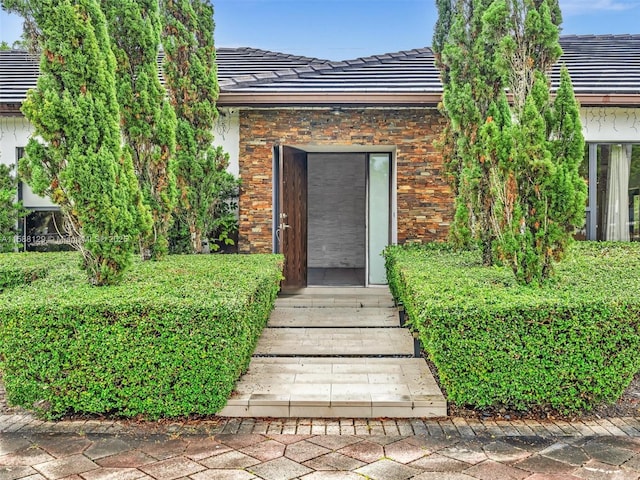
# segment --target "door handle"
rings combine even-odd
[[[287,228],[291,228],[290,225],[283,223],[281,223],[276,230],[276,237],[279,243],[282,239],[281,235]]]
[[[282,240],[281,237],[281,233],[282,233],[288,228],[292,228],[287,224],[283,221],[287,218],[287,214],[281,212],[279,215],[279,219],[281,220],[281,224],[280,222],[276,231],[276,237],[279,242]]]
[[[278,225],[278,229],[282,231],[291,227],[286,223],[285,223],[288,216],[286,213],[280,212],[282,213],[279,213],[280,224]]]
[[[284,223],[280,223],[282,224],[279,224],[278,228],[276,231],[276,233],[278,237],[279,240],[280,238],[280,233],[283,233],[287,228],[291,228],[290,225]]]

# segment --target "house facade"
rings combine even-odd
[[[243,180],[239,200],[239,251],[245,253],[284,252],[286,259],[286,286],[293,288],[311,285],[374,285],[386,283],[381,252],[387,244],[446,240],[452,215],[452,194],[444,174],[442,159],[434,145],[445,123],[438,109],[442,89],[431,50],[427,48],[337,62],[245,48],[218,50],[218,60],[221,91],[218,104],[221,114],[216,127],[216,140],[231,156],[231,168]],[[640,56],[640,35],[571,36],[560,39],[565,53],[552,73],[552,82],[557,85],[560,63],[567,63],[581,107],[584,134],[588,144],[581,172],[589,186],[589,200],[585,210],[585,225],[578,238],[623,241],[640,240]],[[31,131],[19,112],[20,102],[37,77],[37,61],[22,53],[0,52],[0,152],[2,163],[15,163]],[[55,207],[34,196],[25,185],[21,193],[25,206],[36,211],[53,211]]]

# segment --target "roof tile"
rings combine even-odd
[[[439,93],[442,89],[431,48],[421,48],[336,62],[245,47],[235,48],[221,48],[217,50],[218,75],[222,93],[305,93],[324,92],[347,93]],[[635,34],[619,35],[572,35],[560,37],[564,54],[551,72],[552,85],[557,86],[561,64],[565,63],[570,70],[576,94],[616,94],[640,95],[640,35]],[[0,51],[0,103],[15,104],[25,99],[27,89],[35,87],[38,74],[38,58],[22,51]]]

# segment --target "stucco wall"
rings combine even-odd
[[[216,122],[214,129],[214,145],[222,147],[224,151],[229,154],[229,162],[228,171],[237,177],[239,174],[239,114],[237,109],[228,109],[224,108],[221,112]]]
[[[16,147],[25,147],[33,131],[33,126],[22,116],[14,116],[10,117],[0,117],[0,163],[11,165],[16,163]],[[230,158],[228,170],[237,177],[239,170],[238,160],[239,156],[239,117],[237,109],[230,109],[220,115],[214,130],[214,146],[221,146],[228,153]],[[43,198],[34,194],[28,186],[24,184],[23,191],[23,205],[30,208],[49,208],[56,206],[47,198]]]
[[[18,147],[25,147],[32,133],[33,128],[25,118],[20,116],[14,117],[0,117],[0,162],[6,165],[15,165],[17,160],[16,151]],[[34,194],[27,185],[23,185],[23,206],[31,208],[50,208],[55,206],[48,198],[44,198]]]
[[[583,133],[587,142],[611,142],[640,143],[640,108],[596,107],[583,107],[581,110],[581,119],[583,126]]]
[[[240,115],[240,174],[242,181],[240,201],[240,235],[239,248],[241,252],[272,252],[273,194],[272,162],[274,145],[310,145],[331,147],[348,146],[385,146],[396,153],[397,183],[397,238],[400,243],[410,240],[442,240],[447,237],[452,211],[452,200],[450,188],[444,178],[442,160],[432,145],[442,128],[442,118],[436,109],[369,109],[356,108],[339,110],[319,109],[281,109],[241,110]]]
[[[7,165],[11,165],[15,164],[16,158],[16,147],[25,147],[32,131],[32,128],[28,121],[23,117],[0,117],[0,163]]]

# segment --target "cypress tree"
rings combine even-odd
[[[499,234],[503,229],[503,221],[512,217],[515,201],[517,197],[517,182],[513,171],[512,158],[513,141],[512,134],[512,115],[508,101],[503,91],[496,102],[490,105],[485,123],[481,127],[479,133],[479,141],[481,145],[480,162],[488,164],[489,174],[488,180],[491,198],[493,202],[489,218],[493,235]],[[495,247],[495,240],[491,247]]]
[[[480,241],[483,251],[483,264],[492,264],[492,244],[494,237],[491,226],[492,208],[493,204],[489,179],[492,166],[482,155],[482,149],[478,140],[479,130],[487,117],[490,106],[496,103],[503,89],[501,74],[495,68],[497,45],[489,40],[483,21],[483,15],[493,0],[439,0],[437,4],[439,15],[435,30],[433,43],[436,63],[440,71],[443,85],[443,101],[440,107],[447,121],[440,144],[455,196],[455,211],[451,234],[452,241],[460,246],[467,246],[476,239]]]
[[[550,102],[548,72],[562,54],[559,42],[560,9],[557,0],[438,0],[440,18],[435,30],[434,48],[444,87],[442,110],[448,121],[441,144],[454,184],[456,207],[452,236],[461,245],[479,237],[483,250],[483,262],[488,265],[496,255],[512,268],[521,283],[541,283],[553,273],[553,263],[561,258],[575,230],[583,221],[586,187],[578,171],[584,148],[578,109],[567,70],[562,71],[560,87],[554,104]],[[504,94],[505,89],[509,89],[513,106],[511,110]]]
[[[97,0],[40,0],[30,2],[31,14],[41,33],[40,48],[42,52],[37,87],[29,92],[21,110],[35,128],[35,134],[28,143],[25,157],[20,165],[22,174],[36,193],[49,196],[60,206],[75,239],[74,246],[82,252],[84,267],[92,284],[103,285],[117,282],[130,262],[139,221],[139,191],[130,156],[122,152],[119,126],[119,112],[115,87],[115,61],[110,44],[105,19]]]
[[[500,216],[495,223],[497,237],[496,248],[502,260],[511,267],[518,281],[527,284],[540,284],[552,275],[554,263],[562,258],[575,230],[583,223],[587,187],[579,174],[579,166],[583,156],[584,146],[578,108],[567,69],[562,68],[560,85],[554,103],[550,99],[550,83],[547,74],[560,55],[557,1],[552,1],[550,7],[546,0],[516,0],[508,2],[498,1],[484,20],[503,35],[500,44],[501,52],[497,64],[513,97],[513,124],[510,128],[513,143],[508,166],[503,172],[501,189],[509,194],[509,208],[499,209]]]
[[[550,200],[551,206],[550,210],[554,215],[550,227],[551,238],[558,244],[552,250],[554,259],[560,259],[572,239],[576,229],[581,227],[585,220],[585,209],[588,193],[587,186],[579,171],[584,155],[585,142],[582,132],[579,105],[576,99],[568,69],[564,65],[561,70],[560,83],[554,100],[548,127],[551,153],[556,165],[556,174],[553,179],[554,183]]]
[[[213,148],[213,129],[217,114],[215,103],[219,93],[215,60],[213,8],[207,0],[163,0],[161,4],[163,19],[163,45],[165,53],[164,70],[169,96],[177,115],[176,175],[181,201],[176,219],[188,229],[192,251],[199,254],[202,250],[202,242],[207,236],[215,221],[216,212],[237,186],[237,182],[227,171],[228,157],[221,148]]]
[[[548,80],[540,74],[525,102],[524,108],[514,131],[514,140],[512,172],[519,180],[512,215],[503,217],[497,247],[502,259],[510,266],[520,283],[535,284],[543,282],[553,274],[555,263],[562,259],[576,229],[583,224],[587,190],[585,182],[579,174],[579,167],[583,157],[584,147],[578,108],[568,72],[564,67],[561,73],[561,82],[554,102],[550,106]]]
[[[559,43],[559,26],[562,20],[557,0],[495,0],[484,17],[485,31],[492,32],[493,41],[499,45],[495,63],[496,69],[502,73],[504,84],[510,91],[516,115],[521,114],[529,94],[538,78],[539,72],[545,76],[563,53]]]
[[[141,225],[142,232],[139,243],[142,259],[161,258],[168,252],[168,234],[177,200],[174,166],[176,117],[158,77],[158,55],[161,27],[158,0],[100,0],[108,22],[112,48],[116,59],[116,80],[124,147],[131,156],[142,194],[144,203],[152,217],[144,216]]]

